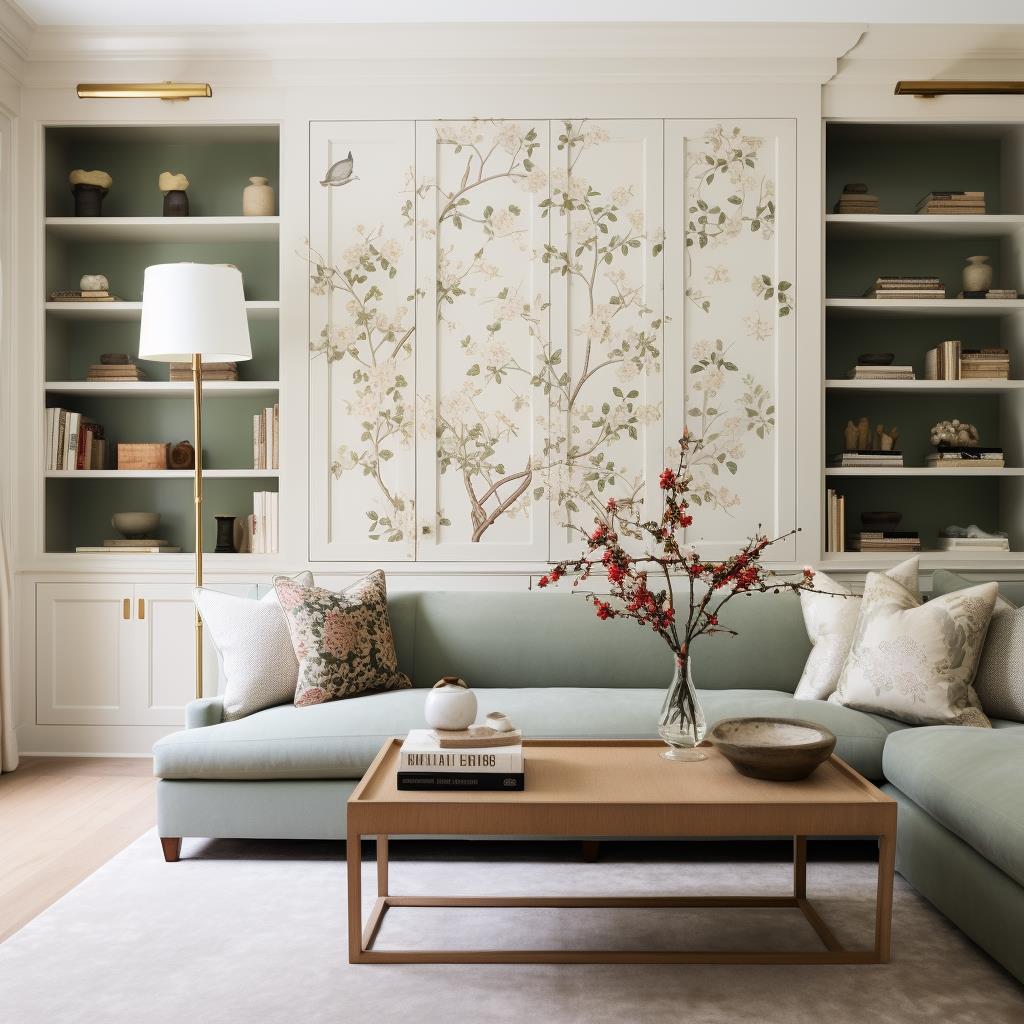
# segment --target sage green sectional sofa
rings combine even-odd
[[[162,739],[154,747],[160,837],[198,837],[344,839],[345,802],[385,739],[422,725],[425,693],[444,674],[460,674],[478,691],[481,712],[504,710],[528,737],[652,737],[672,669],[671,656],[660,639],[627,621],[598,621],[586,599],[566,593],[430,592],[391,594],[389,608],[400,665],[413,681],[413,688],[308,707],[279,706],[224,723],[220,698],[197,699],[187,709],[187,728]],[[894,720],[821,701],[796,700],[792,694],[810,650],[798,602],[792,595],[756,595],[732,600],[728,622],[740,635],[702,638],[693,651],[693,673],[709,723],[734,715],[776,715],[808,719],[828,727],[837,737],[837,754],[900,802],[898,868],[921,892],[1018,977],[1024,980],[1024,725],[999,721],[994,731],[947,727],[908,727]]]

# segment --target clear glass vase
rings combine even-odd
[[[707,732],[706,721],[694,687],[688,658],[677,657],[673,678],[667,692],[659,720],[659,735],[669,747],[661,756],[671,761],[688,762],[706,760],[706,755],[697,748]]]

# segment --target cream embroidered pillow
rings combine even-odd
[[[297,707],[353,697],[376,691],[411,687],[411,682],[399,669],[387,608],[385,574],[378,570],[339,593],[313,586],[304,587],[284,577],[275,578],[275,588],[286,618],[299,669],[294,701]]]
[[[997,583],[987,583],[938,598],[924,604],[897,582],[883,574],[869,573],[853,641],[835,693],[829,701],[917,725],[957,724],[990,727],[972,686],[998,591]]]
[[[806,629],[812,648],[793,696],[798,699],[826,699],[834,692],[851,646],[862,599],[823,572],[814,572],[814,590],[800,592],[800,601]],[[886,571],[886,575],[901,585],[913,596],[920,599],[918,579],[919,557],[915,556]],[[837,597],[833,594],[846,594],[850,597]]]

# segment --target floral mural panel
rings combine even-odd
[[[666,128],[666,307],[671,319],[667,329],[666,416],[703,440],[690,459],[695,525],[687,537],[710,550],[732,548],[762,526],[769,534],[780,535],[795,526],[795,396],[787,392],[795,376],[795,293],[793,177],[794,137],[791,121],[668,122]]]
[[[552,557],[561,557],[578,546],[577,528],[591,529],[595,516],[603,515],[609,498],[661,510],[657,478],[663,441],[662,365],[664,317],[662,287],[663,216],[662,211],[662,120],[579,120],[552,122],[551,195],[547,206],[552,238],[544,257],[553,274],[553,341],[546,355],[546,378],[550,387],[552,427],[544,453],[545,485],[549,488],[552,517]]]
[[[550,228],[543,203],[549,198],[548,122],[471,120],[417,124],[418,329],[421,346],[417,389],[421,432],[419,495],[421,506],[420,558],[547,558],[547,516],[541,464],[548,430],[548,395],[544,360],[550,344],[549,274],[543,258]]]
[[[311,441],[310,474],[311,556],[325,558],[391,560],[414,559],[416,550],[415,457],[415,347],[414,122],[311,124],[310,237],[302,256],[308,262],[310,335],[309,342]]]

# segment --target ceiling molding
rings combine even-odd
[[[0,65],[16,78],[20,80],[24,63],[28,55],[33,35],[37,30],[37,26],[10,0],[0,0]]]

